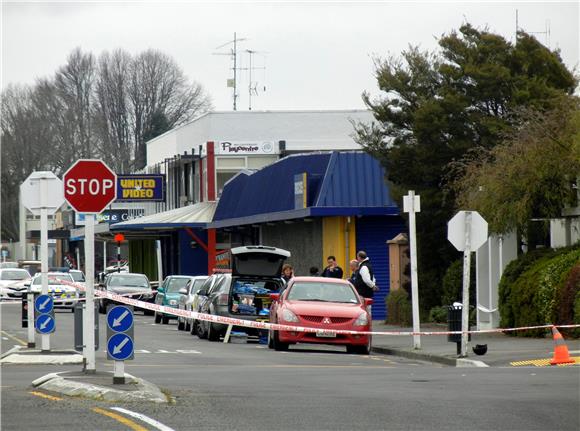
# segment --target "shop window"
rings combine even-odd
[[[220,169],[227,168],[232,169],[230,168],[244,169],[246,166],[246,161],[244,157],[217,157],[217,168]]]
[[[251,156],[252,157],[248,157],[247,165],[248,163],[248,169],[259,169],[273,163],[277,160],[276,156],[261,157]]]
[[[218,197],[221,196],[225,183],[238,173],[236,172],[238,171],[219,172],[218,170],[217,175],[217,193]]]

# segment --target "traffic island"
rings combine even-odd
[[[147,381],[125,373],[125,384],[113,384],[113,372],[97,372],[93,374],[86,374],[81,371],[51,373],[33,381],[32,385],[36,388],[67,396],[91,399],[99,401],[120,402],[139,402],[168,403],[172,400],[155,385]]]
[[[44,351],[37,349],[22,348],[21,346],[16,346],[4,354],[0,360],[0,364],[38,365],[74,365],[83,363],[83,356],[74,350],[58,350]]]

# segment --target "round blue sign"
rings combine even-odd
[[[107,315],[107,324],[110,329],[115,332],[124,332],[130,329],[133,325],[133,315],[132,311],[129,307],[122,305],[117,305],[109,309]]]
[[[38,332],[42,334],[46,334],[54,332],[55,328],[55,320],[53,316],[49,314],[40,314],[36,319],[35,323],[35,327]]]
[[[112,336],[108,341],[107,346],[108,354],[116,360],[124,360],[128,358],[132,355],[134,347],[133,341],[131,337],[123,333],[119,333]]]
[[[42,314],[49,313],[53,310],[54,304],[53,299],[51,295],[40,295],[36,297],[34,304],[36,312]]]

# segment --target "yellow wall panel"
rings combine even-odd
[[[355,217],[325,217],[323,220],[323,256],[321,256],[321,264],[320,271],[327,266],[326,260],[327,256],[332,255],[336,257],[338,265],[343,269],[345,278],[350,276],[349,261],[356,257],[356,242]]]

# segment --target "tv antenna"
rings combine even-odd
[[[233,110],[236,111],[237,109],[237,98],[239,97],[237,91],[237,71],[240,69],[237,65],[237,43],[247,40],[246,38],[237,38],[236,32],[234,32],[234,38],[230,41],[219,46],[215,48],[217,50],[225,47],[230,46],[229,52],[216,52],[211,54],[216,55],[223,55],[230,56],[232,60],[233,64],[232,71],[233,69],[233,79],[227,79],[227,87],[233,88]]]
[[[550,20],[546,19],[545,22],[545,27],[544,31],[529,31],[526,33],[533,35],[544,35],[545,37],[545,45],[549,50],[550,48],[550,34],[551,36]],[[523,32],[523,28],[519,28],[519,20],[518,11],[516,8],[516,45],[517,43],[518,31],[522,30]]]
[[[246,53],[248,53],[249,57],[249,63],[247,69],[249,73],[248,91],[249,101],[249,110],[252,110],[252,94],[258,95],[258,83],[253,81],[252,80],[252,70],[265,70],[266,68],[265,66],[257,67],[252,65],[253,54],[266,54],[266,52],[261,51],[257,51],[249,49],[245,49]],[[264,86],[263,91],[267,88]]]

